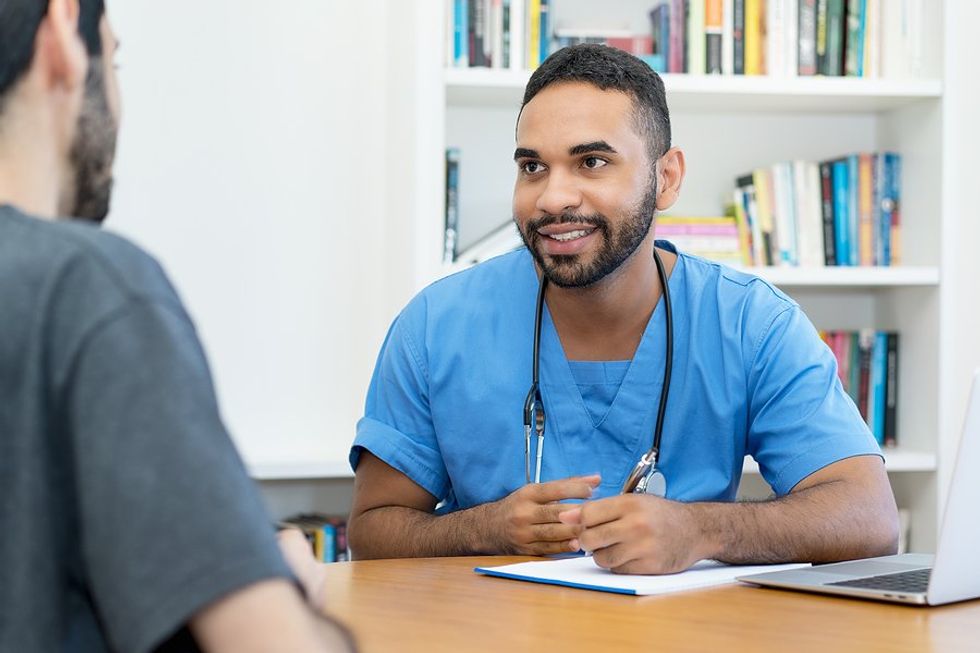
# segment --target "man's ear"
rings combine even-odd
[[[660,159],[657,166],[658,192],[656,207],[658,211],[663,211],[671,207],[676,201],[679,196],[682,183],[686,169],[684,155],[681,149],[675,147],[668,150]]]
[[[83,42],[78,32],[79,8],[79,0],[48,0],[48,10],[39,27],[35,41],[35,65],[40,66],[40,71],[46,88],[57,88],[72,89],[83,84],[87,73],[88,59]]]

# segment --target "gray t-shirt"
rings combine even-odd
[[[134,245],[89,225],[51,222],[29,217],[8,206],[0,206],[0,651],[145,651],[192,646],[185,624],[193,613],[229,592],[262,579],[291,576],[278,550],[270,521],[220,419],[208,367],[192,323],[158,263]]]

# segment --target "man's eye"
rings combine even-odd
[[[543,167],[540,163],[533,161],[530,161],[523,163],[521,167],[523,171],[528,174],[535,174],[542,171]]]
[[[583,163],[586,168],[591,169],[597,169],[607,165],[607,161],[601,158],[593,156],[591,156],[584,159]]]

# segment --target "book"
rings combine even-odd
[[[834,201],[832,177],[832,162],[821,162],[819,166],[821,198],[821,215],[823,227],[824,257],[825,265],[830,266],[837,265],[836,248],[836,239],[834,209]]]
[[[723,0],[705,0],[704,11],[705,72],[709,74],[722,74],[723,44],[723,4]]]
[[[863,266],[870,266],[875,264],[875,232],[873,219],[874,207],[873,199],[874,193],[873,171],[874,167],[873,154],[863,153],[858,156],[858,203],[859,225],[859,264]]]
[[[735,54],[734,37],[734,19],[735,5],[739,0],[723,0],[722,7],[721,72],[725,75],[730,75],[734,74],[734,58]]]
[[[550,4],[551,0],[537,0],[539,4],[538,32],[540,41],[538,51],[539,58],[538,64],[542,63],[550,55],[551,29]]]
[[[459,217],[459,172],[460,152],[458,148],[446,148],[445,161],[446,170],[445,185],[445,210],[444,233],[443,263],[451,263],[455,261],[458,253]]]
[[[745,4],[746,0],[732,0],[733,24],[733,73],[737,75],[741,75],[745,74]]]
[[[824,61],[825,66],[820,73],[829,76],[841,76],[843,72],[845,21],[845,13],[844,0],[827,0],[826,28],[826,55]]]
[[[847,161],[843,159],[832,161],[832,178],[834,205],[834,223],[836,262],[838,266],[850,266],[850,239],[848,190],[849,178]]]
[[[882,430],[882,441],[887,446],[895,446],[897,439],[897,412],[898,390],[898,334],[894,332],[887,333],[885,369],[885,387],[884,391],[885,397]]]
[[[745,66],[744,75],[761,75],[766,74],[766,64],[764,56],[765,50],[765,5],[764,0],[745,0],[745,41],[744,46]]]
[[[465,67],[469,65],[469,26],[468,12],[469,0],[455,0],[454,11],[454,45],[455,65],[461,67]]]
[[[801,76],[811,76],[817,73],[817,0],[800,0],[799,4],[798,27],[798,62],[797,73]]]
[[[686,72],[691,75],[702,75],[706,72],[705,49],[706,45],[705,20],[706,7],[705,0],[691,0],[687,5],[689,12],[687,20],[687,46],[686,51],[687,59]]]
[[[673,73],[685,73],[686,27],[685,8],[685,0],[670,0],[669,18],[670,24],[668,40],[668,72]]]
[[[526,62],[525,48],[526,0],[505,0],[505,4],[509,4],[509,28],[508,32],[509,54],[509,69],[514,70],[523,70]]]

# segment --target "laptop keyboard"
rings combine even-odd
[[[856,588],[893,591],[901,593],[923,593],[927,590],[932,569],[927,568],[909,571],[861,578],[838,582],[826,583],[830,586],[852,587]]]

